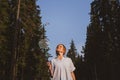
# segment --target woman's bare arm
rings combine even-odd
[[[51,77],[53,77],[53,75],[52,66],[50,62],[47,62],[47,64]]]
[[[73,80],[76,80],[74,72],[71,72],[71,77],[72,75]]]

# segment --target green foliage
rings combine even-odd
[[[120,45],[118,41],[119,40],[120,40],[119,34],[120,36],[119,30],[120,30],[119,26],[120,27],[119,19],[118,19],[120,16],[119,17],[120,11],[120,2],[116,0],[111,1],[107,0],[94,0],[91,4],[91,11],[90,16],[91,14],[91,22],[89,26],[87,28],[87,37],[85,47],[85,58],[86,66],[90,67],[86,70],[90,73],[87,73],[87,79],[92,80],[118,80],[119,78],[118,74],[120,73],[120,69],[118,68],[120,61],[120,54],[119,56],[120,50]]]
[[[36,0],[20,0],[20,4],[20,8],[18,8],[18,0],[13,0],[15,1],[10,0],[4,1],[6,0],[0,0],[0,40],[0,80],[49,80],[48,68],[47,67],[46,62],[48,57],[46,57],[47,51],[48,51],[47,49],[46,53],[42,52],[38,44],[41,39],[40,37],[44,34],[41,30],[42,26],[40,12],[37,5],[36,4]],[[18,9],[20,10],[19,15],[17,20],[17,11]]]
[[[75,64],[75,60],[77,55],[77,49],[76,48],[73,40],[71,40],[70,48],[67,53],[67,56],[71,58],[74,64]]]
[[[7,2],[3,0],[1,0],[0,3],[0,80],[7,79],[9,79],[5,76],[8,76],[9,78],[10,63],[11,59],[9,58],[11,57],[10,52],[8,46],[11,44],[8,44],[9,41],[7,37],[8,37],[9,32],[6,33],[7,29],[7,25],[8,26],[10,21],[9,20],[9,13],[8,12],[10,8],[9,9],[9,5],[8,2]]]

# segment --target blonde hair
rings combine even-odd
[[[59,54],[57,50],[58,46],[62,45],[63,47],[63,52],[64,50],[63,54],[64,56],[66,52],[66,48],[64,44],[58,44],[56,48],[56,55],[60,55]]]

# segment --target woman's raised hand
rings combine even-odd
[[[47,65],[50,71],[52,69],[52,65],[50,61],[49,62],[48,60]]]

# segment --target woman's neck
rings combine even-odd
[[[63,55],[58,55],[58,59],[60,59],[60,61],[63,57]]]

